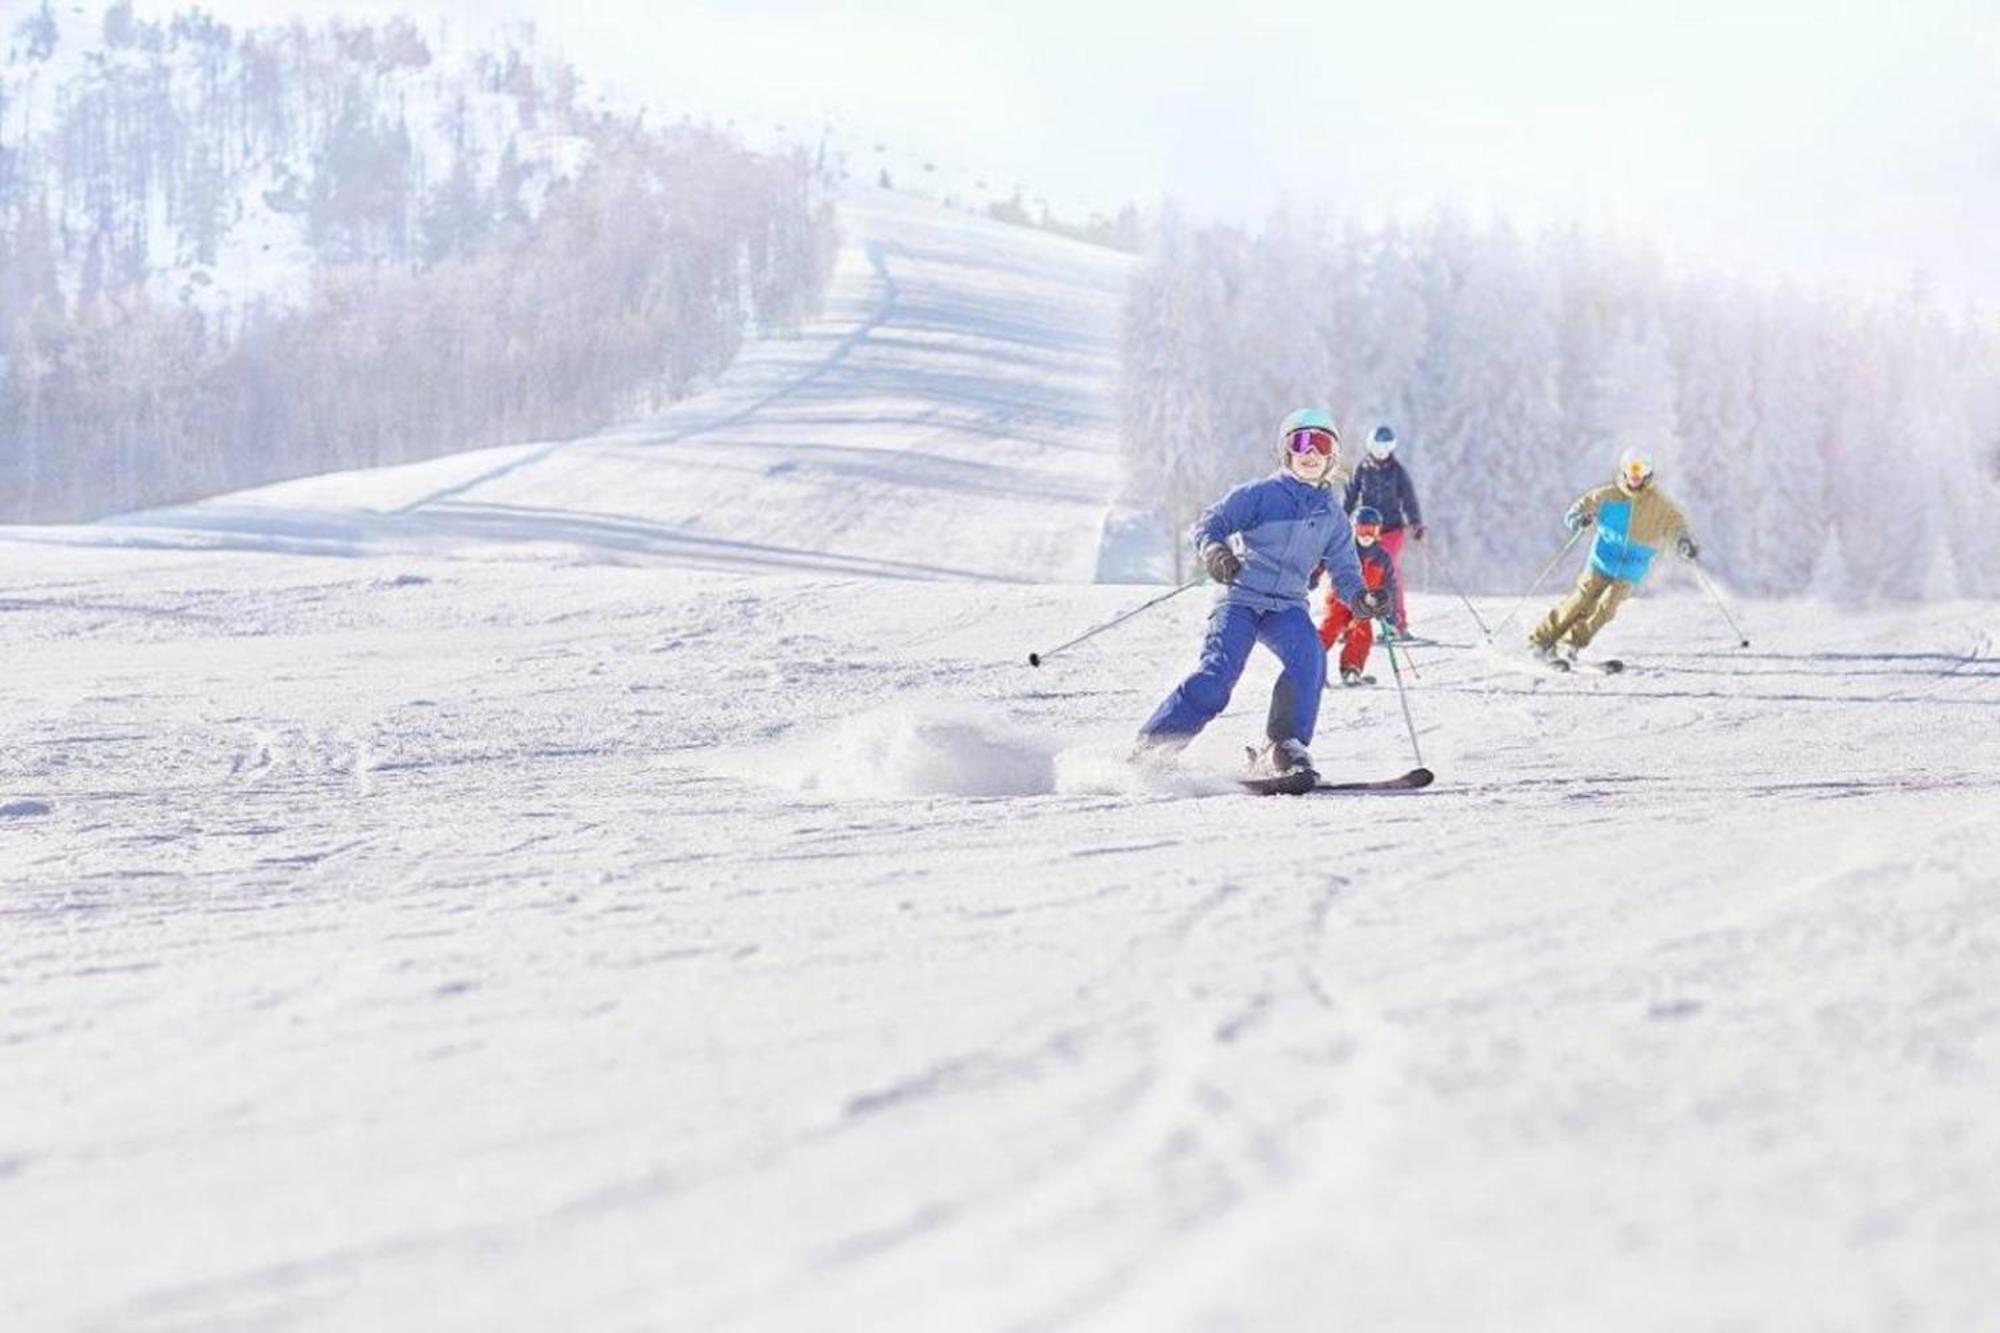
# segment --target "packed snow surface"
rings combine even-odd
[[[1409,702],[1436,785],[1421,795],[1253,799],[1229,781],[1261,727],[1273,665],[1260,654],[1227,714],[1167,773],[1124,764],[1132,730],[1195,658],[1207,594],[1190,593],[1031,669],[1043,651],[1159,591],[1091,583],[1117,485],[1108,409],[1121,259],[882,198],[856,202],[837,308],[800,341],[762,346],[711,393],[662,419],[595,437],[308,482],[89,528],[12,531],[0,603],[0,1328],[31,1330],[690,1328],[1964,1330],[1991,1322],[2000,1195],[2000,609],[1970,602],[1853,613],[1808,602],[1746,604],[1747,650],[1699,595],[1669,586],[1633,601],[1603,640],[1629,673],[1557,677],[1485,651],[1456,600],[1419,591],[1415,625],[1452,645],[1417,648]],[[1314,750],[1330,777],[1388,777],[1413,763],[1387,661],[1377,688],[1329,692]]]

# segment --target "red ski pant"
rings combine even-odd
[[[1396,577],[1395,610],[1394,621],[1399,632],[1407,633],[1408,626],[1404,592],[1405,583],[1400,561],[1406,533],[1405,528],[1383,530],[1378,539],[1381,547],[1388,556]]]
[[[1373,619],[1365,617],[1356,618],[1350,608],[1336,599],[1330,601],[1326,618],[1320,625],[1319,636],[1323,647],[1331,651],[1337,639],[1343,643],[1338,665],[1342,671],[1363,671],[1373,643]]]

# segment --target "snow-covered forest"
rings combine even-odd
[[[0,519],[75,519],[329,470],[405,461],[511,440],[568,435],[680,397],[730,364],[747,333],[788,331],[819,306],[830,273],[835,228],[822,165],[805,153],[757,153],[707,126],[659,123],[588,100],[574,71],[521,32],[489,49],[457,49],[408,21],[235,31],[192,9],[163,22],[142,21],[125,2],[96,14],[44,2],[5,33],[0,103]]]
[[[1369,426],[1386,421],[1398,431],[1441,552],[1463,581],[1494,592],[1520,587],[1560,543],[1562,509],[1581,490],[1609,479],[1618,451],[1634,444],[1655,451],[1664,488],[1688,509],[1712,566],[1741,589],[1776,595],[1810,591],[1848,602],[2000,593],[2000,324],[1921,291],[1877,303],[1761,285],[1752,278],[1678,271],[1646,247],[1570,227],[1533,235],[1443,210],[1421,224],[1370,228],[1278,214],[1259,232],[1162,220],[1155,250],[1132,286],[1124,327],[1122,429],[1137,501],[1157,506],[1176,535],[1220,491],[1272,464],[1272,424],[1299,402],[1329,405],[1346,431],[1350,467]]]

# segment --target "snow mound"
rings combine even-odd
[[[1197,796],[1240,792],[1240,785],[1229,776],[1176,766],[1156,767],[1133,763],[1127,756],[1133,741],[1128,737],[1115,745],[1078,746],[1056,756],[1057,792],[1064,795]]]
[[[809,742],[795,758],[796,785],[804,790],[846,799],[925,796],[1006,797],[1050,794],[1057,789],[1057,746],[1050,736],[1021,727],[994,710],[943,703],[896,704],[846,717],[815,741]]]
[[[1051,733],[1017,723],[997,709],[942,700],[902,702],[846,716],[777,759],[770,750],[723,763],[720,767],[743,780],[770,782],[773,772],[784,774],[783,786],[838,799],[945,797],[1000,798],[1051,795],[1199,796],[1239,790],[1231,778],[1170,767],[1158,769],[1131,763],[1129,738],[1063,748]]]

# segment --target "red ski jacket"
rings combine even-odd
[[[1397,575],[1391,558],[1378,541],[1366,546],[1356,543],[1355,548],[1360,563],[1364,585],[1371,590],[1387,590],[1392,605],[1396,600],[1398,585]],[[1315,585],[1324,573],[1324,565],[1315,570],[1310,582]]]

